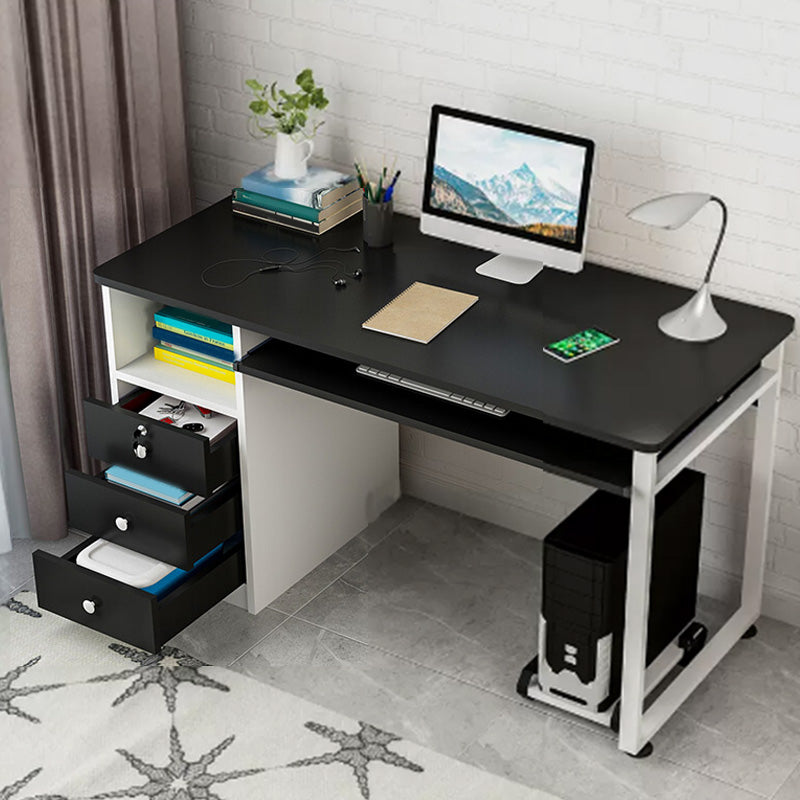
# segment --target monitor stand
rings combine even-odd
[[[476,267],[476,273],[515,284],[526,284],[542,271],[544,262],[504,255],[497,256]]]

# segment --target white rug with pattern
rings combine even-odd
[[[37,608],[35,593],[23,591],[0,608],[0,800],[99,800],[103,798],[150,798],[154,800],[226,800],[235,798],[289,800],[478,800],[558,800],[551,795],[524,787],[436,753],[362,721],[356,721],[232,671],[207,665],[174,648],[166,647],[157,656],[126,646]]]

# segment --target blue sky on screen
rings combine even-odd
[[[464,178],[473,176],[480,180],[512,171],[525,163],[538,175],[555,180],[578,196],[580,192],[585,152],[583,148],[572,145],[440,114],[436,147],[435,163]]]

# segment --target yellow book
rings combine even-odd
[[[218,379],[233,384],[235,381],[235,372],[231,369],[226,369],[188,357],[177,352],[168,350],[157,346],[154,349],[154,355],[156,359]]]
[[[233,350],[233,344],[225,342],[213,337],[204,335],[182,328],[164,323],[156,320],[154,325],[158,328],[180,334],[189,338],[195,339],[199,341],[209,343],[228,350]]]

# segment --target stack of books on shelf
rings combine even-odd
[[[156,341],[154,355],[156,359],[230,383],[235,382],[232,328],[228,325],[192,312],[168,306],[164,306],[154,314],[153,337]]]
[[[309,166],[307,176],[293,180],[276,178],[272,164],[246,175],[242,180],[242,186],[233,190],[232,206],[234,214],[279,224],[283,226],[315,234],[322,234],[362,210],[362,192],[355,176],[318,166]]]

